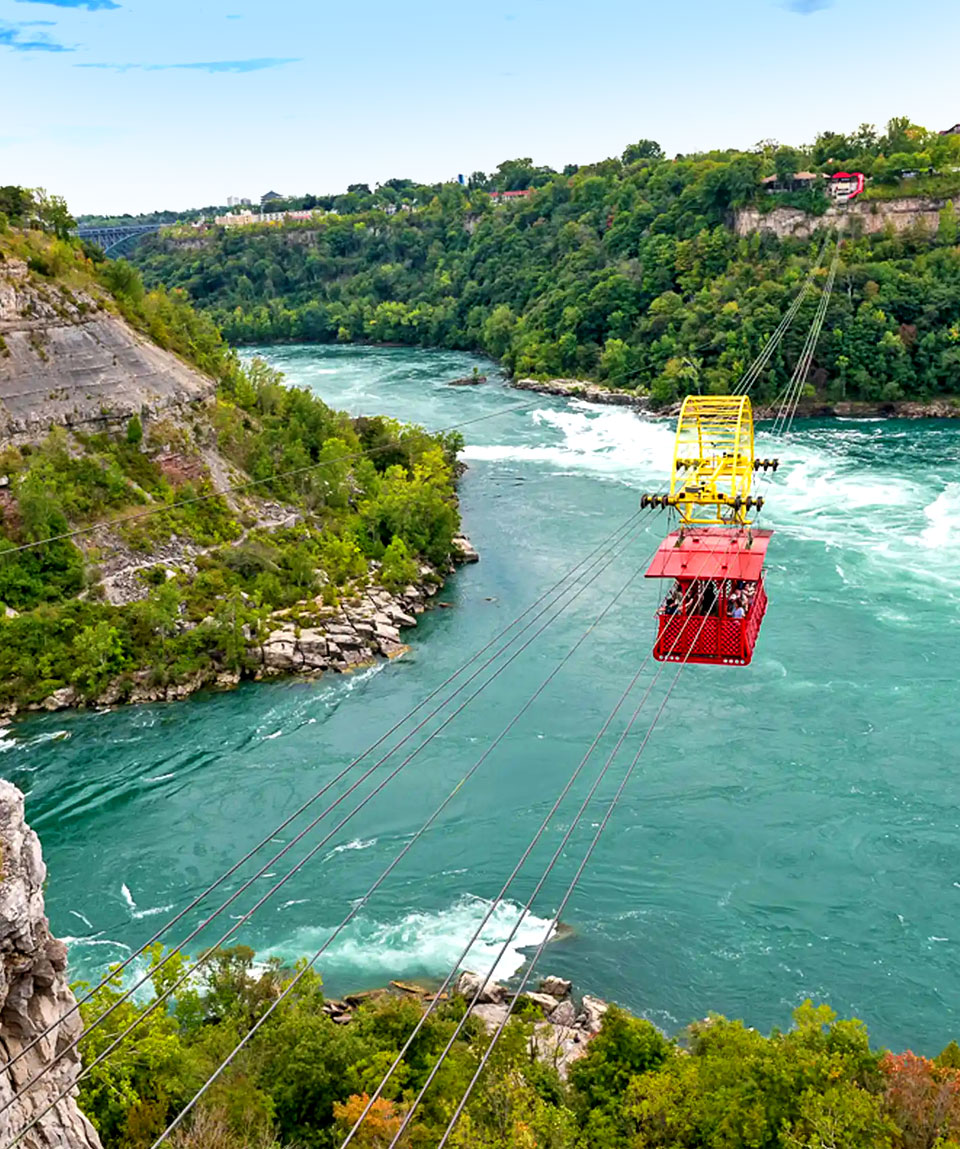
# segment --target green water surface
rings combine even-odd
[[[808,995],[866,1019],[876,1042],[934,1052],[960,1033],[960,828],[956,709],[960,536],[960,429],[950,424],[836,421],[803,425],[785,442],[760,441],[759,453],[785,461],[767,487],[770,605],[752,666],[741,669],[686,668],[565,917],[574,932],[551,944],[544,967],[673,1029],[714,1009],[763,1028],[789,1022],[789,1010]],[[453,606],[421,618],[408,656],[351,676],[252,685],[175,704],[31,718],[1,732],[0,766],[28,795],[28,816],[42,839],[50,874],[46,901],[55,933],[69,937],[74,972],[89,976],[125,954],[417,702],[637,507],[639,493],[662,486],[670,461],[672,428],[624,410],[517,393],[470,355],[400,349],[289,347],[264,351],[290,378],[354,413],[385,413],[439,427],[524,402],[530,406],[467,427],[462,503],[465,526],[483,558],[451,579],[441,597]],[[445,972],[652,643],[656,586],[639,578],[325,957],[320,966],[331,991]],[[659,541],[668,524],[656,517],[580,599],[257,914],[235,939],[289,959],[314,950]],[[507,976],[539,939],[621,775],[615,769],[497,969]],[[475,968],[491,963],[591,778],[589,774],[560,813],[469,959]],[[280,864],[227,912],[236,918],[285,870]],[[476,364],[492,376],[483,387],[447,387]],[[647,724],[641,720],[625,749],[634,750]],[[193,913],[168,940],[178,939],[198,918]]]

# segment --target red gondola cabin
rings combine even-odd
[[[658,660],[718,665],[749,665],[767,603],[763,575],[763,564],[772,530],[700,526],[673,532],[663,541],[645,576],[672,580],[671,589],[658,610],[658,632],[653,655]]]

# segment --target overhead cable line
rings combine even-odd
[[[150,938],[118,965],[113,966],[110,973],[6,1062],[0,1065],[0,1074],[12,1068],[41,1041],[123,971],[206,898],[239,870],[248,861],[286,829],[354,768],[381,745],[528,615],[568,581],[610,543],[629,530],[639,517],[635,511],[582,559],[565,573],[482,647],[472,655],[333,778],[317,791],[201,892],[186,906],[157,930]],[[426,717],[431,718],[443,707],[444,702]],[[404,741],[419,730],[419,725]],[[560,590],[558,598],[567,592]],[[394,750],[404,743],[398,742]]]
[[[827,279],[822,292],[815,315],[774,425],[773,434],[782,434],[790,429],[792,424],[824,325],[831,298],[839,261],[842,236],[838,230],[835,248]]]
[[[734,394],[748,394],[762,371],[766,367],[789,328],[811,288],[822,261],[829,239],[825,238],[799,291],[778,325],[734,389]]]
[[[17,545],[0,551],[0,557],[23,552],[53,543],[92,533],[104,527],[111,529],[185,506],[206,502],[234,493],[319,469],[369,457],[382,452],[395,449],[395,444],[391,443],[365,450],[350,452],[302,466],[273,473],[266,477],[228,485],[219,490],[174,501],[119,517],[107,522],[103,521],[50,536],[44,539]],[[512,412],[527,410],[542,403],[542,399],[530,402],[517,404],[473,417],[427,433],[433,435],[440,435]]]
[[[256,903],[250,910],[237,921],[232,924],[229,930],[188,969],[179,979],[169,986],[149,1005],[145,1011],[141,1014],[88,1066],[84,1067],[80,1074],[69,1090],[64,1091],[52,1101],[24,1127],[8,1145],[7,1149],[18,1143],[41,1119],[51,1109],[64,1097],[68,1095],[78,1082],[109,1056],[118,1045],[148,1016],[174,993],[180,986],[184,984],[195,974],[196,970],[212,956],[218,946],[225,942],[242,925],[271,897],[313,857],[335,836],[352,817],[362,809],[379,793],[383,790],[390,781],[398,775],[411,760],[415,757],[460,713],[492,682],[526,649],[534,642],[537,637],[541,634],[578,598],[584,593],[619,555],[622,551],[610,555],[623,541],[622,537],[611,547],[607,553],[610,557],[601,558],[599,567],[581,587],[550,617],[516,650],[504,662],[501,666],[497,667],[487,679],[474,691],[428,735],[426,739],[421,743],[397,766],[387,774],[385,778],[363,797],[359,803],[316,845],[264,895]],[[59,1052],[57,1056],[23,1086],[17,1092],[12,1101],[22,1096],[40,1080],[57,1062],[63,1056],[71,1049],[75,1048],[84,1035]],[[392,750],[372,767],[355,783],[328,808],[331,809],[341,801],[394,752]],[[326,947],[361,907],[363,901],[355,904],[351,912],[334,934],[314,957],[313,962],[315,962]],[[494,661],[511,645],[507,644],[503,649],[490,657],[463,685],[466,685],[480,674],[490,663]],[[512,639],[511,643],[532,626],[535,621],[549,610],[556,603],[552,603],[545,607]],[[232,1055],[220,1068],[208,1084],[223,1070],[232,1058]],[[153,974],[159,966],[155,966],[138,984],[140,984]],[[625,545],[628,546],[640,532],[639,527],[634,535],[630,537]],[[299,974],[290,984],[291,990],[299,979]],[[631,524],[640,518],[639,514],[631,517]],[[412,841],[407,845],[402,853],[405,854],[411,845]],[[556,601],[569,591],[565,590],[561,592]],[[308,827],[300,836],[301,838],[312,827]],[[272,1007],[262,1019],[263,1020],[272,1012]],[[8,1102],[6,1106],[0,1107],[0,1112],[12,1103]],[[130,990],[124,997],[129,997],[134,990]],[[120,1004],[119,1000],[107,1013]],[[96,1025],[103,1019],[104,1015],[97,1019]],[[236,894],[229,899],[227,904],[237,896]],[[252,1035],[252,1030],[243,1043]],[[429,719],[424,719],[421,726]],[[277,999],[276,1005],[282,999]],[[317,818],[314,824],[321,819]],[[266,868],[272,863],[268,862]],[[171,953],[164,962],[170,958]],[[239,1046],[234,1054],[239,1051]]]
[[[537,883],[522,909],[508,936],[502,943],[482,982],[478,985],[463,1015],[402,1121],[388,1147],[394,1149],[413,1118],[415,1112],[451,1050],[494,972],[516,935],[523,921],[561,856],[601,783],[613,764],[651,694],[664,669],[663,663],[658,668],[584,799]],[[649,661],[649,654],[632,679],[601,731],[588,751],[581,765],[585,764]],[[635,766],[659,720],[673,687],[661,703],[635,758]],[[564,901],[550,925],[541,944],[540,953],[552,936],[567,901]],[[339,1149],[344,1149],[370,1108],[369,1104]],[[675,650],[692,619],[684,622],[671,649]],[[709,617],[704,615],[691,646],[692,650]],[[381,1090],[399,1062],[399,1057],[379,1085]],[[451,973],[450,979],[467,954],[462,953]],[[522,991],[532,971],[532,964],[517,994]],[[576,882],[590,856],[581,864]],[[504,1026],[512,1011],[512,1003],[504,1021]],[[627,782],[621,783],[620,793]],[[429,1008],[433,1008],[436,998]],[[686,658],[680,668],[686,664]]]
[[[634,570],[609,604],[603,609],[557,666],[553,668],[535,692],[502,729],[492,744],[488,746],[411,838],[391,861],[363,896],[354,903],[348,913],[265,1012],[154,1143],[151,1149],[156,1149],[181,1123],[214,1082],[229,1065],[274,1011],[293,991],[300,980],[364,906],[415,844],[431,826],[462,788],[545,689],[564,665],[637,577]],[[600,571],[591,580],[599,577]]]
[[[539,842],[553,817],[578,779],[650,660],[649,654],[635,673],[557,797],[497,895],[490,903],[483,917],[430,1001],[390,1067],[382,1079],[340,1147],[346,1149],[403,1059],[421,1029],[437,1007],[441,998],[497,908],[504,899],[512,883]],[[506,949],[502,948],[478,993],[478,997]],[[476,996],[466,1010],[468,1015],[476,1001]],[[605,608],[604,614],[614,605],[616,599]],[[639,567],[629,582],[639,574]],[[575,651],[573,647],[567,658]]]
[[[491,1039],[437,1147],[441,1149],[445,1146],[456,1124],[512,1013],[514,1005],[525,988],[528,981],[559,921],[597,845],[613,814],[659,720],[686,664],[686,659],[679,666],[658,709],[655,716],[607,808],[599,825],[557,909],[545,934],[531,960],[517,990],[517,994],[508,1006],[508,1010]]]

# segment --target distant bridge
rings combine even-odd
[[[75,234],[80,238],[100,246],[106,255],[119,256],[122,245],[127,244],[132,247],[135,242],[144,235],[158,231],[170,224],[151,224],[87,227],[77,227]]]

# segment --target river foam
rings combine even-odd
[[[492,903],[487,900],[466,894],[446,908],[433,912],[411,910],[392,920],[359,915],[318,961],[318,968],[340,978],[346,973],[362,984],[381,984],[393,978],[443,976],[455,963]],[[501,957],[497,956],[521,914],[522,907],[510,901],[500,901],[463,962],[463,967],[484,973],[494,965],[494,978],[506,979],[521,969],[526,959],[524,951],[539,944],[551,922],[534,914],[527,915]],[[292,961],[318,949],[333,926],[305,926],[259,955]]]

